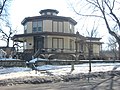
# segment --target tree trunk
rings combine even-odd
[[[118,58],[120,61],[120,40],[118,43]]]
[[[110,35],[112,35],[116,40],[118,44],[118,48],[119,46],[118,51],[119,51],[118,58],[120,61],[120,38],[115,32],[111,30],[109,24],[105,15],[105,12],[101,10],[102,13],[105,21],[106,26]]]
[[[9,37],[7,40],[7,46],[5,47],[9,47]]]

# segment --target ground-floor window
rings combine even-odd
[[[73,50],[74,48],[74,40],[70,39],[70,50]]]
[[[63,49],[64,47],[64,39],[62,38],[53,38],[52,41],[52,48],[59,49]]]

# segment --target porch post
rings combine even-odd
[[[76,47],[75,45],[76,49],[76,61],[78,61],[78,42],[79,32],[77,30],[76,34],[76,38],[75,43]]]
[[[44,46],[46,52],[48,48],[48,42],[47,35],[45,35],[44,40]]]

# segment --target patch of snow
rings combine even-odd
[[[13,74],[13,72],[6,74],[4,74],[0,75],[0,80],[7,79],[17,78],[27,76],[40,76],[40,74],[36,74],[35,71],[21,71],[19,72],[14,72]],[[42,76],[42,75],[41,74],[41,76]]]
[[[35,63],[37,61],[45,61],[49,59],[36,58],[34,59],[33,59],[26,63]]]
[[[32,70],[30,68],[18,67],[13,67],[7,68],[1,67],[0,70],[0,74],[6,74],[16,72],[28,71]]]
[[[14,60],[19,60],[21,59],[17,59],[9,58],[0,58],[1,61],[5,60],[9,61]]]
[[[60,69],[62,67],[58,66],[48,65],[44,65],[42,66],[38,66],[37,69],[40,70],[51,70]]]
[[[73,74],[84,73],[88,73],[89,71],[89,64],[77,64],[79,65],[74,65],[74,70],[71,72],[71,65],[45,65],[37,67],[37,69],[42,70],[47,70],[52,73],[52,74],[56,76],[63,75],[67,75],[69,72],[70,74],[70,72]],[[8,68],[0,67],[0,80],[3,79],[13,78],[25,76],[44,76],[47,74],[39,72],[36,74],[35,71],[30,68],[22,67],[14,67]],[[114,67],[116,70],[120,70],[120,63],[92,63],[91,66],[92,71],[90,72],[104,72],[113,70]]]

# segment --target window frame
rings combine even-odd
[[[52,48],[59,49],[64,49],[64,38],[54,38],[56,37],[52,38]],[[57,44],[55,48],[54,46],[54,40],[57,40],[56,43],[57,41]],[[61,42],[62,41],[61,47],[59,43]]]
[[[35,32],[42,32],[43,30],[43,21],[41,20],[35,20],[33,21],[32,22],[32,30],[33,34]],[[40,23],[39,24],[39,22],[40,22]]]

